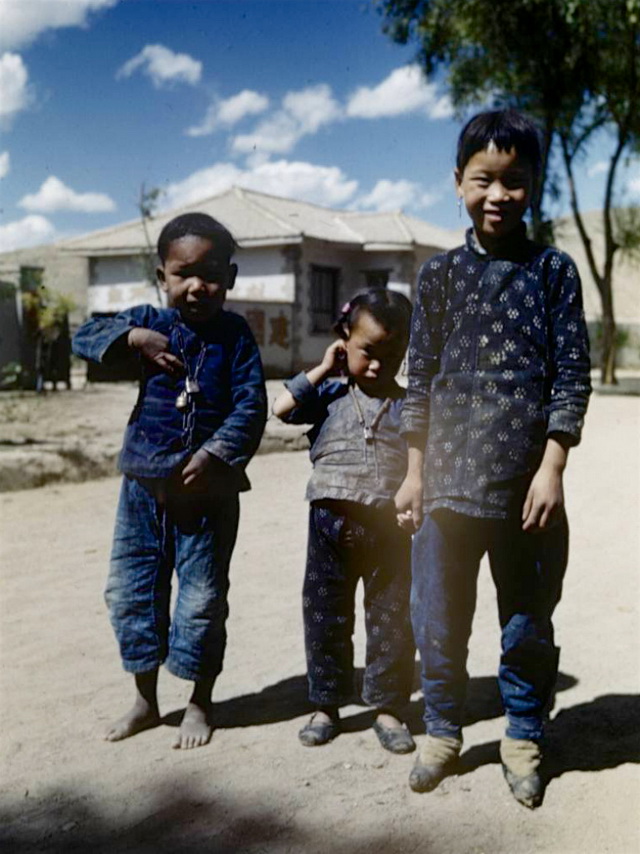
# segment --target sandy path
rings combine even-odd
[[[381,751],[362,708],[350,707],[350,730],[324,749],[300,748],[295,735],[305,712],[304,664],[299,598],[305,541],[306,508],[301,498],[309,464],[303,452],[258,456],[250,466],[254,490],[243,498],[243,518],[232,570],[231,614],[226,668],[216,688],[218,728],[209,747],[191,752],[171,751],[172,727],[186,697],[186,684],[163,673],[159,694],[168,724],[116,745],[100,741],[99,732],[128,703],[130,686],[120,667],[101,599],[118,484],[116,479],[0,494],[0,568],[2,759],[0,838],[6,851],[212,852],[427,852],[431,854],[566,854],[636,854],[640,849],[637,808],[640,804],[638,557],[640,398],[595,397],[583,445],[572,454],[567,487],[573,538],[572,560],[557,621],[562,673],[551,735],[558,754],[544,806],[530,814],[509,796],[497,760],[497,742],[503,730],[494,676],[498,652],[495,605],[487,571],[483,571],[471,650],[470,723],[465,732],[466,774],[450,779],[432,795],[414,795],[406,784],[413,757],[395,757]],[[411,707],[419,728],[418,694]]]

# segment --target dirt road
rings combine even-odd
[[[113,479],[0,494],[2,782],[0,786],[0,843],[5,851],[217,852],[425,852],[429,854],[636,854],[640,850],[639,623],[639,397],[594,397],[582,446],[571,455],[566,494],[572,527],[572,559],[556,621],[562,670],[549,740],[555,755],[544,805],[531,813],[511,799],[501,775],[497,747],[503,728],[495,680],[498,652],[497,613],[488,572],[483,568],[470,657],[470,686],[463,772],[429,795],[411,793],[406,782],[414,758],[386,754],[378,744],[365,709],[350,706],[347,732],[326,748],[304,749],[295,736],[306,712],[303,648],[299,598],[305,545],[306,509],[302,497],[309,464],[304,452],[257,456],[249,470],[255,489],[244,497],[241,531],[233,562],[229,640],[225,669],[215,690],[216,731],[209,747],[189,752],[171,751],[170,742],[186,698],[186,684],[164,673],[159,687],[165,724],[117,745],[101,741],[100,730],[129,703],[130,684],[120,667],[101,598],[119,481]],[[417,691],[411,705],[412,728],[420,733],[420,700]],[[360,621],[357,648],[363,652]]]

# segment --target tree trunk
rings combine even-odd
[[[602,318],[602,346],[600,363],[601,373],[601,384],[606,385],[614,385],[618,383],[615,373],[616,345],[616,325],[614,317],[611,282],[610,278],[605,278],[602,282],[601,296],[603,313]]]
[[[540,176],[533,190],[531,202],[532,228],[532,239],[539,244],[546,245],[553,243],[552,225],[544,220],[543,199],[548,173],[549,155],[553,139],[555,120],[555,116],[546,116],[542,142],[542,153]]]

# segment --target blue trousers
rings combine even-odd
[[[214,678],[221,672],[226,642],[227,596],[229,585],[229,565],[236,537],[239,518],[238,496],[219,498],[165,494],[162,481],[145,481],[124,477],[117,512],[109,575],[105,595],[125,671],[136,673],[149,672],[164,663],[174,675],[189,680]],[[170,615],[171,583],[174,570],[179,584],[174,609]]]
[[[515,739],[539,740],[543,733],[543,720],[557,677],[559,650],[555,647],[552,614],[560,598],[568,553],[568,527],[565,515],[552,529],[536,534],[522,532],[520,521],[479,519],[441,509],[427,515],[413,542],[413,575],[411,609],[414,634],[421,659],[421,672],[427,732],[435,736],[460,736],[465,693],[468,677],[466,666],[469,640],[476,600],[477,577],[481,558],[487,551],[497,594],[502,646],[498,682],[507,719],[507,735]]]
[[[310,700],[317,706],[337,706],[354,701],[353,644],[355,593],[359,578],[363,579],[366,637],[366,660],[361,695],[364,702],[379,709],[399,711],[406,705],[410,697],[415,651],[410,622],[411,538],[397,527],[394,514],[348,502],[327,501],[322,503],[312,503],[310,510],[307,562],[303,591],[303,614]]]

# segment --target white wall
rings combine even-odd
[[[287,272],[285,259],[279,247],[261,249],[239,250],[233,258],[238,267],[238,274],[235,286],[228,296],[229,301],[245,301],[289,303],[294,302],[295,284],[295,275],[291,272]]]
[[[139,256],[115,256],[90,259],[90,278],[87,302],[87,313],[100,312],[118,312],[142,304],[148,303],[157,306],[159,303],[157,290],[149,284],[142,260]]]

